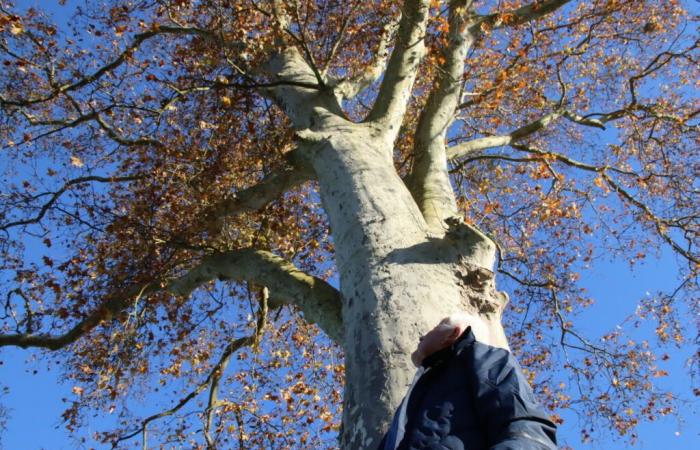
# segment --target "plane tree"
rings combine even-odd
[[[683,314],[697,314],[696,281],[698,266],[698,101],[694,94],[698,78],[697,16],[680,1],[293,0],[113,0],[71,6],[71,19],[58,21],[49,12],[4,2],[0,7],[0,140],[4,170],[0,209],[3,299],[1,346],[39,349],[42,360],[59,362],[75,393],[62,418],[75,434],[95,409],[116,418],[116,426],[94,437],[118,447],[189,442],[203,448],[333,448],[368,449],[377,445],[414,372],[409,357],[418,336],[451,312],[462,310],[478,315],[488,324],[491,342],[512,348],[555,422],[566,409],[580,414],[584,440],[601,424],[634,440],[635,425],[673,412],[675,394],[657,387],[668,346],[688,344],[697,332]],[[577,323],[577,313],[597,306],[579,279],[592,266],[611,262],[632,267],[663,252],[678,263],[678,288],[641,299],[627,322],[652,332],[640,339],[616,327],[599,337]],[[170,403],[163,409],[133,406],[139,398],[164,398]]]

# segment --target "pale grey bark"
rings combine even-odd
[[[548,114],[543,117],[513,131],[507,135],[491,136],[474,139],[448,148],[447,153],[447,158],[452,160],[461,158],[477,151],[512,144],[517,142],[545,128],[563,114],[556,110],[555,112]]]
[[[299,50],[294,47],[286,47],[276,54],[272,56],[264,69],[275,81],[289,82],[278,86],[261,90],[262,93],[270,97],[286,114],[290,119],[294,128],[299,130],[313,127],[313,111],[318,108],[342,115],[342,110],[331,90],[325,89],[319,84],[316,75],[303,58]]]
[[[549,115],[539,121],[517,130],[507,136],[491,137],[464,144],[459,148],[454,147],[446,151],[445,137],[459,103],[463,81],[464,63],[469,50],[482,31],[481,26],[485,24],[492,27],[504,25],[516,25],[542,17],[565,5],[570,0],[553,0],[528,5],[509,12],[510,21],[506,24],[499,22],[502,14],[478,16],[474,13],[471,0],[452,0],[449,4],[449,44],[443,52],[445,63],[439,70],[436,83],[421,114],[415,136],[414,154],[415,158],[411,173],[407,182],[432,232],[437,235],[444,232],[446,219],[458,215],[455,198],[447,168],[447,160],[458,158],[475,150],[510,144],[544,127],[559,116]]]
[[[473,19],[472,0],[452,0],[450,3],[448,45],[443,52],[445,63],[438,73],[435,87],[431,92],[419,120],[415,136],[414,154],[415,158],[408,181],[409,187],[425,218],[431,231],[438,236],[445,232],[445,219],[458,215],[454,192],[448,175],[445,141],[447,131],[454,118],[455,111],[460,100],[463,81],[464,63],[468,52],[474,41],[474,36],[469,30],[468,24]]]
[[[294,304],[299,307],[307,321],[318,324],[325,333],[340,345],[343,346],[343,326],[341,318],[341,303],[338,291],[324,280],[308,275],[284,259],[268,251],[257,249],[243,249],[207,256],[197,266],[178,279],[169,282],[168,290],[180,296],[189,296],[193,290],[208,282],[216,279],[223,280],[249,281],[267,287],[270,293],[270,302],[273,307],[282,304]]]
[[[485,307],[505,300],[492,293],[480,296],[467,294],[474,273],[482,273],[488,279],[495,252],[494,243],[468,227],[447,235],[442,239],[430,238],[427,226],[414,200],[391,163],[382,156],[387,152],[373,127],[342,122],[341,118],[328,118],[327,126],[335,131],[317,141],[313,160],[321,190],[323,205],[331,220],[343,303],[343,320],[345,328],[345,350],[346,382],[341,447],[345,449],[372,448],[377,445],[405,391],[414,371],[409,356],[420,333],[424,333],[444,317],[455,311],[500,314],[501,307]]]
[[[446,221],[447,232],[441,237],[435,237],[418,205],[394,168],[392,156],[393,144],[406,109],[418,65],[424,53],[424,36],[428,2],[407,0],[393,51],[373,110],[364,124],[350,123],[325,91],[291,85],[271,90],[271,96],[289,116],[303,144],[305,160],[310,161],[316,175],[324,208],[330,220],[340,281],[346,377],[341,445],[343,449],[369,449],[377,446],[414,372],[409,356],[420,334],[432,328],[438,321],[456,311],[465,311],[481,316],[489,326],[492,342],[508,347],[499,318],[508,298],[495,290],[492,270],[495,258],[495,244],[479,231],[458,221]],[[270,66],[277,79],[310,83],[315,76],[297,52],[285,51],[275,56]],[[448,125],[459,98],[459,84],[446,83],[436,101],[435,112],[431,114],[438,125],[427,124],[426,129],[441,130]],[[468,48],[469,42],[461,40],[456,36],[455,66]],[[457,67],[450,74],[461,80]],[[446,166],[444,153],[439,164]],[[443,183],[449,183],[445,170]]]
[[[419,65],[426,52],[424,40],[429,8],[429,0],[405,0],[394,48],[388,62],[377,98],[367,120],[378,123],[385,131],[384,136],[390,149],[398,134],[401,122],[409,101]]]

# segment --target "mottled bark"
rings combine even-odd
[[[301,134],[307,141],[309,153],[320,186],[323,205],[330,218],[340,278],[346,372],[346,383],[341,447],[345,449],[372,448],[377,445],[406,389],[414,372],[409,356],[419,336],[454,311],[467,311],[483,316],[493,327],[497,342],[506,343],[499,320],[506,297],[494,290],[492,268],[495,255],[495,245],[480,232],[458,221],[451,222],[444,238],[432,238],[420,210],[389,159],[379,130],[370,124],[353,124],[338,116],[316,112],[316,129]]]
[[[413,167],[407,181],[411,191],[433,233],[440,236],[445,230],[445,220],[458,214],[455,197],[448,173],[445,143],[447,131],[453,120],[462,92],[462,78],[466,56],[474,41],[474,36],[469,30],[468,24],[474,20],[471,0],[452,0],[450,4],[449,21],[449,45],[442,51],[446,66],[438,72],[435,85],[420,116],[415,136]]]
[[[270,301],[274,307],[283,304],[296,304],[303,313],[307,321],[318,324],[324,332],[342,346],[343,327],[340,314],[341,306],[337,290],[321,279],[310,276],[286,260],[268,251],[251,248],[231,251],[208,256],[197,266],[179,278],[170,282],[167,287],[172,292],[178,295],[187,296],[195,289],[210,281],[217,279],[226,280],[249,281],[268,287],[270,291]]]
[[[343,420],[340,442],[343,449],[373,449],[378,444],[415,371],[409,356],[419,336],[454,311],[465,311],[483,317],[491,328],[492,341],[507,347],[499,316],[508,297],[495,291],[492,268],[495,258],[495,244],[477,230],[456,220],[443,221],[440,236],[431,231],[424,214],[394,168],[392,157],[394,140],[405,110],[417,67],[424,52],[423,36],[427,11],[426,2],[408,0],[400,25],[396,45],[390,59],[377,101],[366,122],[359,124],[348,121],[340,110],[332,87],[315,89],[292,83],[271,89],[267,93],[289,116],[300,139],[300,157],[309,162],[319,183],[323,206],[330,219],[340,283],[346,375]],[[275,55],[268,69],[276,80],[309,83],[315,82],[315,75],[295,49]],[[458,100],[458,83],[445,83],[430,120],[436,123],[425,128],[443,134]],[[459,50],[454,57],[461,58],[469,44],[457,37]],[[444,153],[435,156],[438,165],[446,165]],[[445,170],[442,183],[450,184]]]

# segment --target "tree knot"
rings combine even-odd
[[[455,274],[463,296],[468,302],[473,307],[481,314],[487,315],[496,314],[501,314],[505,307],[508,301],[508,295],[504,292],[497,291],[495,285],[495,274],[491,271],[483,267],[468,262],[463,260],[457,267]]]

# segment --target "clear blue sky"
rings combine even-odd
[[[59,368],[53,367],[47,368],[40,352],[4,348],[0,353],[0,384],[10,388],[8,393],[0,396],[0,402],[10,410],[7,429],[0,442],[5,450],[58,450],[79,448],[80,444],[70,440],[59,416],[66,405],[61,399],[72,397],[71,386],[61,383]],[[591,309],[582,315],[578,328],[586,330],[588,336],[595,337],[619,324],[635,310],[637,301],[647,294],[674,287],[676,281],[676,260],[667,252],[663,252],[660,259],[649,261],[630,272],[625,262],[601,262],[594,270],[583,273],[582,283],[597,302]],[[700,449],[700,409],[696,401],[687,405],[680,416],[669,416],[652,423],[645,423],[637,429],[640,438],[636,448],[652,450]],[[661,386],[670,387],[692,401],[691,386],[685,364],[693,351],[692,347],[669,351],[671,358],[663,367],[668,369],[672,376],[660,380]],[[570,414],[564,414],[565,422],[559,431],[560,441],[578,449],[613,450],[629,448],[623,443],[609,440],[613,433],[603,432],[601,440],[588,444],[582,444],[579,439],[579,428],[576,417]],[[87,422],[88,427],[79,434],[88,437],[95,431],[104,431],[110,424],[109,418],[98,417]],[[17,2],[47,8],[58,13],[58,21],[66,21],[65,9],[58,6],[55,0]],[[149,414],[158,411],[173,399],[163,398],[161,406],[143,405],[143,414]],[[84,448],[102,448],[88,441]]]

